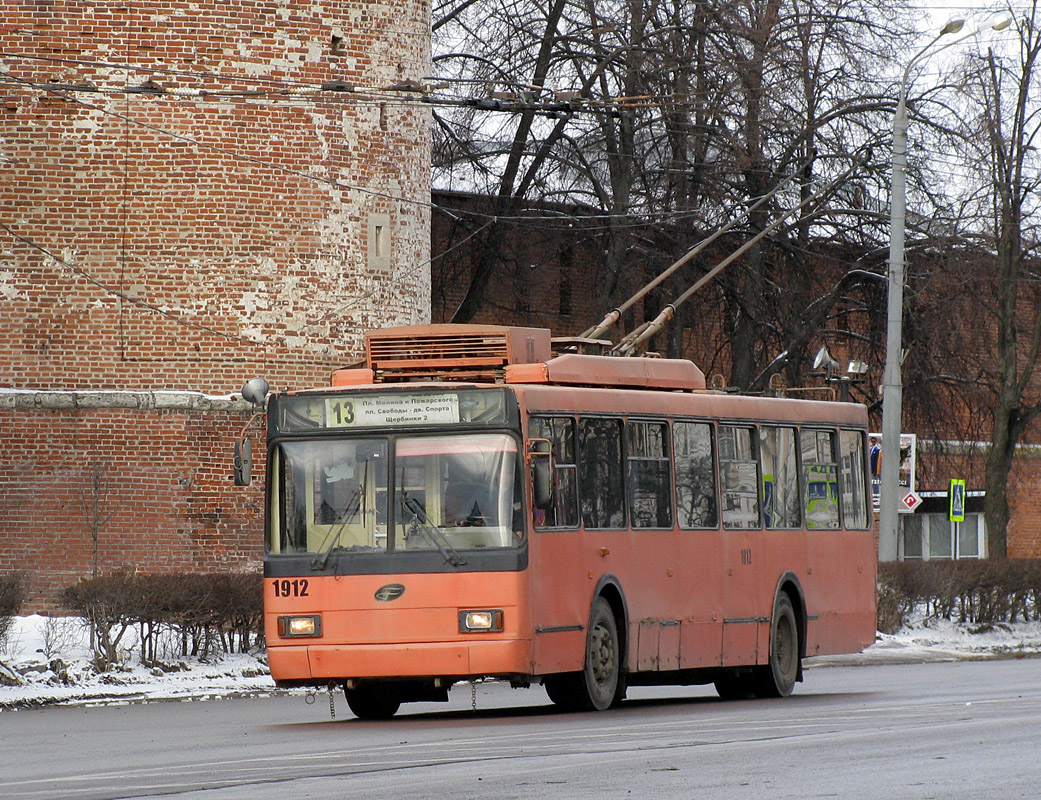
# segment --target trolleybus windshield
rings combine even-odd
[[[281,442],[274,450],[268,555],[314,554],[316,566],[324,566],[331,553],[346,553],[439,550],[452,564],[461,563],[458,551],[517,547],[523,540],[518,442],[510,434],[469,432],[436,435],[339,437]]]

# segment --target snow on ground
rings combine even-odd
[[[1031,657],[1041,656],[1041,621],[999,623],[989,626],[958,623],[917,613],[909,617],[897,633],[890,635],[878,633],[874,644],[858,655],[820,657],[808,660],[810,665],[824,665],[842,663],[872,664],[877,663],[904,663],[977,659]]]
[[[205,659],[176,656],[161,657],[162,667],[141,666],[134,650],[135,640],[125,641],[126,659],[119,668],[99,675],[91,665],[86,631],[80,620],[72,618],[49,618],[36,615],[16,618],[5,643],[0,643],[0,712],[48,704],[72,704],[85,705],[180,699],[207,699],[231,696],[270,694],[278,691],[269,675],[263,651],[253,654],[224,654]],[[808,660],[808,665],[902,663],[925,661],[1041,656],[1041,622],[1001,623],[986,629],[915,615],[896,635],[879,634],[876,643],[859,655],[818,657]]]
[[[142,665],[135,649],[137,640],[129,630],[120,645],[125,660],[118,668],[99,674],[91,664],[87,629],[79,618],[33,616],[15,618],[5,642],[0,642],[0,712],[17,708],[58,703],[90,704],[187,698],[201,699],[237,695],[269,694],[277,690],[268,672],[264,651],[254,654],[220,654],[207,658],[160,654],[161,666],[149,667]]]

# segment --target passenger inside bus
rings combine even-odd
[[[479,483],[466,481],[457,481],[446,486],[444,522],[446,526],[463,527],[471,527],[498,524],[494,519],[488,519],[485,515],[485,509],[494,517],[496,504],[489,502],[487,486]]]

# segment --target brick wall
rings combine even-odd
[[[389,86],[429,75],[429,11],[426,2],[265,3],[261,2],[143,2],[132,6],[0,1],[0,36],[8,79],[0,90],[0,153],[5,177],[0,192],[0,288],[5,307],[0,333],[0,385],[22,388],[158,388],[233,391],[249,376],[263,372],[279,384],[313,383],[357,356],[364,328],[427,321],[429,284],[429,114]],[[373,264],[366,249],[369,220],[377,213],[390,220],[391,264]],[[358,88],[347,93],[318,90],[332,81]],[[163,94],[126,93],[151,81]]]
[[[0,570],[29,569],[33,608],[51,608],[58,589],[91,573],[89,517],[84,505],[92,474],[103,471],[99,570],[129,565],[140,570],[256,568],[261,550],[261,489],[230,487],[231,444],[247,413],[221,399],[258,374],[280,388],[325,384],[332,370],[359,359],[364,329],[429,321],[429,113],[398,86],[430,75],[429,3],[424,0],[347,0],[339,3],[149,0],[129,5],[0,0],[0,47],[5,54],[5,79],[0,88],[0,458]],[[143,402],[126,400],[156,389],[211,395],[203,406]],[[387,236],[382,257],[374,259],[369,237],[376,219]],[[61,391],[34,405],[22,392]],[[96,389],[130,393],[99,398]]]
[[[1010,521],[1007,538],[1008,546],[1008,557],[1013,558],[1041,558],[1041,505],[1038,501],[1038,488],[1041,484],[1041,454],[1035,446],[1027,452],[1021,450],[1014,459],[1013,468],[1008,487],[1008,497],[1010,509]]]
[[[238,488],[232,484],[233,443],[252,416],[244,401],[186,393],[132,393],[0,392],[0,573],[23,570],[28,574],[30,591],[28,610],[54,610],[60,589],[86,577],[124,568],[145,572],[189,570],[216,571],[260,568],[262,553],[263,499],[262,481]],[[262,475],[264,456],[262,427],[253,427],[255,472]],[[98,537],[95,563],[94,532]]]
[[[432,251],[437,254],[432,266],[431,316],[433,322],[449,322],[465,294],[473,273],[488,249],[484,237],[490,237],[495,264],[482,304],[473,322],[547,327],[557,336],[576,335],[604,316],[598,261],[603,259],[604,237],[599,220],[576,220],[570,229],[562,230],[560,225],[535,224],[520,218],[509,218],[488,224],[495,210],[490,198],[466,193],[434,191],[433,203],[447,212],[434,212],[431,225]],[[532,213],[553,213],[536,205]],[[562,213],[573,213],[573,209],[564,209]]]

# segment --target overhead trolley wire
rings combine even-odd
[[[455,219],[463,216],[480,219],[502,221],[562,221],[570,217],[562,213],[549,214],[523,213],[505,215],[452,207],[371,189],[322,176],[305,170],[295,169],[242,153],[155,125],[129,115],[84,100],[65,90],[44,84],[38,84],[8,73],[0,73],[0,82],[13,82],[39,90],[83,107],[142,127],[180,141],[236,159],[347,191],[353,191],[379,198],[439,211]],[[646,215],[643,220],[634,220],[632,213],[595,213],[578,215],[584,221],[601,220],[605,221],[617,220],[634,227],[685,219],[703,212],[686,210]]]

